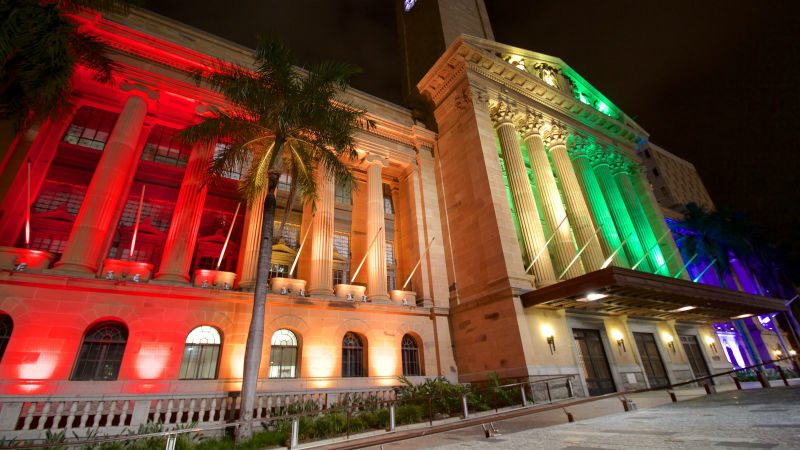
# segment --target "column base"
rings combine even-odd
[[[395,303],[389,297],[387,294],[378,294],[374,295],[368,295],[367,297],[369,302],[376,303],[386,303],[384,304]]]
[[[53,268],[44,272],[59,275],[65,275],[86,278],[97,278],[97,268],[92,267],[75,263],[68,263],[56,262]]]
[[[184,286],[190,284],[190,278],[186,275],[178,274],[174,273],[170,273],[158,272],[152,281],[154,283],[166,285]]]
[[[334,295],[332,290],[328,289],[310,289],[308,292],[308,296],[314,298],[322,299],[327,300],[333,300],[337,297]]]
[[[245,291],[254,291],[256,282],[254,281],[256,280],[244,280],[239,282],[238,287],[240,290]]]

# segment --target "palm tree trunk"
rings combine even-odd
[[[264,201],[262,228],[252,314],[245,350],[240,415],[241,424],[237,431],[236,440],[240,442],[252,436],[252,421],[260,366],[263,349],[265,316],[265,300],[268,293],[268,278],[271,266],[273,231],[276,207],[275,191],[278,183],[279,176],[277,172],[270,171],[267,196]],[[276,142],[275,147],[276,154],[280,154],[283,143]]]

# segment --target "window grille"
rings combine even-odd
[[[366,372],[365,368],[366,364],[363,344],[360,337],[354,333],[350,332],[345,334],[342,343],[342,377],[366,377]]]
[[[102,151],[106,145],[107,141],[117,119],[118,114],[90,107],[81,107],[76,113],[68,129],[63,138],[63,141],[68,143]]]
[[[410,335],[407,334],[403,336],[401,345],[403,376],[420,376],[421,374],[419,356],[419,348],[416,340]]]
[[[298,364],[298,352],[299,348],[297,336],[289,330],[281,329],[275,332],[272,337],[271,344],[269,378],[295,378],[299,375]]]
[[[191,153],[191,147],[187,144],[178,138],[178,131],[164,126],[157,125],[152,128],[147,139],[141,158],[143,160],[151,161],[181,168],[185,167]]]
[[[221,336],[218,330],[213,327],[204,325],[196,328],[191,331],[186,338],[183,356],[179,376],[180,379],[217,379],[220,352],[221,348]]]
[[[76,380],[84,380],[107,381],[116,380],[118,376],[128,336],[128,330],[122,323],[110,321],[100,323],[88,329],[84,337],[71,379]]]
[[[57,182],[48,180],[44,184],[36,201],[32,206],[32,213],[50,212],[65,204],[66,211],[76,217],[78,213],[86,192],[86,187]]]

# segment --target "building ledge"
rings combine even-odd
[[[611,267],[521,295],[521,299],[525,307],[544,306],[609,314],[662,319],[672,319],[688,321],[711,322],[725,321],[747,315],[763,314],[787,310],[784,302],[780,300],[662,276],[616,267]],[[590,302],[586,296],[591,293],[600,298]]]

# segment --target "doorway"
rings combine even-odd
[[[600,335],[599,330],[577,329],[573,329],[573,333],[577,348],[579,361],[584,371],[586,377],[585,379],[589,395],[593,396],[616,392],[615,385],[612,378],[609,365]]]
[[[688,359],[694,376],[694,378],[704,377],[710,375],[709,370],[700,348],[699,342],[696,336],[688,335],[681,335],[679,337]],[[713,379],[711,381],[713,384]]]
[[[667,386],[669,382],[664,365],[662,360],[653,334],[647,333],[634,332],[633,334],[645,373],[651,388]]]

